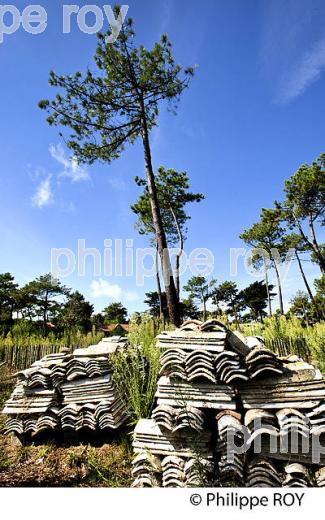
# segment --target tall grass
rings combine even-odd
[[[131,425],[135,424],[140,418],[146,418],[150,416],[153,407],[160,364],[160,351],[155,346],[155,337],[162,330],[167,328],[164,324],[156,320],[149,319],[144,321],[140,324],[132,323],[130,328],[128,348],[115,356],[112,361],[113,367],[113,377],[117,390],[127,406]]]
[[[278,317],[266,318],[263,324],[259,323],[249,324],[243,325],[245,335],[261,335],[267,342],[279,339],[286,341],[289,345],[294,343],[295,340],[300,339],[304,340],[308,349],[311,354],[312,361],[325,371],[325,323],[323,322],[314,324],[313,326],[304,326],[299,318],[282,316]]]
[[[45,337],[38,334],[25,334],[20,331],[13,331],[4,336],[0,336],[0,362],[6,362],[7,366],[17,369],[23,369],[28,367],[37,360],[50,353],[58,352],[63,348],[68,348],[72,350],[76,348],[83,348],[99,342],[102,338],[104,334],[92,334],[94,333],[83,334],[79,332],[75,332],[71,334],[66,334],[58,337],[52,333]]]

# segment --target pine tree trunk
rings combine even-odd
[[[320,249],[317,241],[316,238],[314,227],[311,215],[309,215],[309,226],[311,235],[311,239],[313,247],[313,250],[315,255],[318,260],[319,265],[322,273],[325,273],[325,259]]]
[[[160,319],[163,319],[163,308],[162,295],[160,279],[159,272],[158,257],[159,255],[158,250],[158,246],[156,241],[156,257],[155,261],[156,267],[156,273],[157,289],[159,301],[159,307]]]
[[[316,311],[317,317],[322,320],[323,315],[322,311],[319,308],[316,301],[315,300],[313,295],[306,277],[304,271],[302,267],[301,261],[299,256],[297,250],[295,250],[295,254],[301,274],[305,284],[306,288],[307,291],[311,300]]]
[[[204,295],[202,299],[203,303],[203,322],[207,321],[206,320],[206,302],[204,297]]]
[[[264,264],[265,270],[265,279],[267,294],[268,303],[269,313],[269,317],[272,317],[272,310],[271,299],[270,294],[268,277],[267,268],[266,262],[264,256],[263,257]]]
[[[179,300],[180,296],[180,280],[179,276],[180,258],[183,252],[184,245],[184,241],[179,224],[178,220],[174,211],[172,207],[170,205],[170,210],[172,214],[174,220],[178,235],[179,239],[179,250],[176,256],[175,267],[175,274],[176,290],[178,298]]]
[[[281,283],[279,274],[276,262],[274,260],[274,266],[276,273],[277,280],[278,292],[279,301],[280,311],[281,315],[284,315],[284,311],[283,300]]]
[[[170,322],[177,326],[178,326],[180,321],[179,314],[179,308],[177,295],[173,276],[172,272],[170,259],[165,232],[163,226],[159,206],[155,181],[152,165],[151,155],[148,132],[147,124],[143,100],[142,98],[142,136],[147,179],[148,190],[151,206],[154,226],[162,268],[168,311]]]
[[[238,314],[234,303],[232,300],[231,304],[232,308],[236,323],[237,326],[239,331],[241,331],[240,323],[239,321]]]
[[[311,234],[311,241],[304,231],[300,223],[298,218],[292,213],[295,223],[305,243],[310,249],[314,254],[317,262],[319,266],[322,273],[325,273],[325,259],[322,253],[319,248],[315,235],[314,228],[311,216],[309,216],[309,226]]]

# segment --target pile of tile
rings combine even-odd
[[[206,380],[215,383],[216,381],[214,370],[214,359],[211,353],[207,351],[201,350],[196,351],[194,350],[186,356],[185,364],[185,368],[187,375],[187,380],[190,382],[200,380]]]
[[[229,443],[230,439],[237,446],[242,446],[244,442],[244,434],[240,414],[228,410],[218,413],[216,418],[218,438],[217,445],[217,451],[219,455],[219,461],[218,465],[219,471],[219,480],[222,485],[229,483],[235,484],[239,486],[243,486],[244,478],[245,454],[233,453],[229,454]]]
[[[156,487],[161,484],[161,480],[162,466],[159,457],[155,456],[151,453],[147,451],[144,451],[137,454],[137,456],[133,459],[132,464],[132,475],[134,479],[132,487]]]
[[[197,450],[205,459],[212,455],[211,446],[211,432],[204,432],[199,435],[193,433],[193,435],[189,434],[188,431],[181,431],[173,432],[162,428],[156,423],[154,419],[141,419],[136,425],[133,436],[133,448],[135,453],[139,453],[148,450],[155,455],[174,455],[180,457],[195,457]]]
[[[160,375],[168,375],[174,378],[181,379],[187,382],[187,375],[185,367],[186,354],[183,350],[179,349],[169,349],[162,353],[160,360],[161,366]]]
[[[168,377],[162,376],[158,381],[156,396],[158,405],[170,405],[176,407],[192,406],[202,409],[213,409],[217,410],[232,409],[236,409],[235,396],[235,392],[229,385],[221,385],[206,383],[191,383],[179,382]]]
[[[127,414],[125,405],[117,394],[113,384],[109,358],[117,351],[125,347],[125,338],[106,338],[97,345],[93,345],[87,348],[75,350],[72,354],[65,352],[49,355],[33,364],[31,368],[17,373],[17,384],[12,394],[5,404],[3,413],[8,415],[7,430],[21,436],[38,434],[46,430],[63,431],[72,430],[76,432],[83,429],[94,430],[117,429],[127,421]]]
[[[229,331],[215,319],[204,323],[190,319],[180,329],[159,334],[156,345],[160,349],[161,370],[157,385],[156,400],[151,419],[140,420],[135,429],[133,447],[137,456],[150,451],[160,462],[160,476],[155,479],[156,484],[165,487],[185,487],[193,485],[202,485],[202,471],[191,472],[201,460],[206,468],[206,485],[261,487],[305,487],[314,482],[319,486],[325,486],[325,456],[320,448],[319,458],[315,458],[311,439],[317,436],[325,436],[325,383],[319,371],[295,356],[281,358],[266,348],[262,340],[256,337],[244,338],[240,335]],[[147,485],[148,476],[144,474],[144,482],[136,480],[134,486]]]
[[[184,468],[185,462],[183,458],[172,456],[167,456],[163,458],[161,463],[162,471],[162,483],[163,487],[185,487],[186,478]]]
[[[308,411],[306,414],[310,422],[311,426],[311,434],[320,435],[325,432],[325,403],[319,404],[316,408],[311,411]]]
[[[268,459],[261,457],[254,457],[248,464],[247,470],[246,485],[248,487],[282,487],[282,474],[280,474],[276,466]]]
[[[315,478],[317,486],[318,487],[325,487],[325,467],[320,468],[315,474]]]
[[[248,381],[249,376],[245,367],[242,363],[240,357],[237,353],[231,351],[225,350],[225,351],[217,355],[214,360],[217,380],[219,382],[229,384],[234,384]]]
[[[309,474],[308,470],[304,465],[297,463],[290,463],[292,464],[287,464],[284,468],[285,477],[282,483],[282,487],[308,487],[309,483]]]
[[[245,363],[251,380],[258,377],[260,378],[274,375],[278,375],[283,373],[283,363],[279,360],[275,354],[265,347],[261,345],[255,345],[252,349],[247,355],[245,359]]]
[[[191,406],[186,406],[183,408],[178,409],[168,405],[159,405],[152,411],[152,418],[157,423],[160,428],[175,432],[182,430],[193,430],[201,433],[204,430],[205,416],[203,412],[198,408]]]

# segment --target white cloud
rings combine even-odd
[[[261,71],[269,87],[273,92],[273,99],[277,104],[286,105],[305,93],[310,86],[320,79],[325,69],[325,16],[323,6],[323,0],[313,0],[309,2],[298,2],[294,0],[279,2],[267,2],[262,12],[261,35]]]
[[[276,100],[282,104],[286,104],[305,92],[305,91],[310,85],[318,80],[325,68],[325,38],[317,42],[312,49],[305,52],[299,62],[286,74],[283,76],[280,86],[280,92]]]
[[[52,200],[51,181],[51,176],[50,174],[47,178],[40,182],[37,188],[36,192],[32,198],[32,204],[38,208],[42,208],[50,204]]]
[[[68,177],[74,182],[82,181],[86,181],[90,178],[87,170],[79,165],[75,157],[69,158],[66,157],[65,152],[61,144],[55,146],[50,144],[49,151],[53,159],[54,159],[65,168],[62,171],[58,176]]]
[[[117,191],[125,191],[127,188],[127,184],[123,179],[116,177],[109,177],[108,180],[108,182],[113,189]]]
[[[111,284],[105,280],[100,278],[100,279],[92,281],[90,287],[90,293],[92,297],[97,298],[103,297],[107,297],[114,301],[118,301],[122,300],[128,302],[135,301],[139,299],[139,297],[137,293],[130,291],[125,291],[117,284]]]

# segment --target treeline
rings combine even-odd
[[[184,291],[188,292],[188,297],[182,300],[180,304],[180,314],[183,320],[188,319],[202,319],[204,322],[209,316],[214,317],[223,318],[227,321],[235,321],[239,329],[240,323],[263,319],[268,314],[264,311],[267,306],[268,292],[264,283],[257,281],[240,291],[235,282],[226,281],[218,285],[215,279],[210,280],[201,276],[193,276],[184,287]],[[160,317],[159,297],[157,292],[146,293],[146,298],[145,302],[149,307],[150,314],[154,317]],[[163,295],[163,317],[167,320],[168,314],[164,292]],[[272,292],[273,286],[269,285],[268,290]]]
[[[241,239],[252,248],[252,264],[256,267],[260,267],[264,274],[266,287],[268,286],[269,272],[272,268],[276,274],[278,299],[280,314],[284,315],[283,291],[280,268],[280,263],[296,261],[306,290],[306,294],[299,292],[293,303],[294,307],[302,307],[319,320],[325,317],[324,291],[325,287],[325,245],[320,243],[317,237],[317,227],[324,226],[325,222],[325,153],[323,153],[309,165],[304,163],[284,184],[284,197],[282,201],[275,201],[273,208],[262,208],[260,215],[260,219],[240,235]],[[313,293],[311,284],[308,280],[303,265],[306,255],[308,260],[319,266],[321,277],[313,282],[317,294]],[[268,314],[272,316],[271,294],[268,293]]]
[[[113,323],[123,323],[127,321],[127,309],[120,303],[112,303],[105,308],[102,313],[94,314],[94,306],[78,291],[73,291],[64,285],[57,279],[48,274],[42,275],[20,288],[11,273],[2,273],[0,277],[0,335],[5,335],[15,327],[23,333],[31,334],[38,333],[44,336],[51,332],[55,335],[77,332],[86,333],[99,328],[103,325]]]

